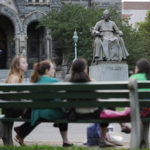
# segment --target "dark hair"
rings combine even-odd
[[[90,81],[90,77],[89,77],[88,73],[85,72],[86,66],[87,68],[87,63],[85,59],[78,59],[74,61],[72,65],[71,72],[72,70],[71,75],[71,77],[69,81],[72,82],[86,82]]]
[[[136,66],[138,67],[138,73],[145,73],[146,75],[147,80],[150,80],[150,64],[148,60],[144,58],[141,59],[136,62]]]
[[[40,78],[40,76],[44,75],[46,71],[46,70],[50,70],[51,64],[50,66],[51,62],[50,60],[43,60],[45,61],[41,61],[40,63],[35,63],[33,69],[33,71],[31,77],[31,82],[34,82],[32,83],[37,82],[38,82]]]

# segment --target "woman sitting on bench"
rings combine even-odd
[[[5,83],[12,83],[10,84],[18,83],[22,83],[24,79],[24,72],[26,72],[28,67],[27,61],[25,57],[21,56],[17,56],[19,57],[14,57],[11,63],[10,69],[7,77],[5,81]],[[12,132],[13,122],[3,122],[3,132],[2,130],[3,135],[2,137],[4,145],[13,145],[12,134]],[[18,117],[23,113],[23,109],[16,109],[12,108],[8,108],[6,109],[2,109],[2,113],[7,117],[13,118],[14,117]]]
[[[87,63],[85,59],[78,59],[73,62],[71,72],[71,76],[69,81],[72,82],[90,82],[95,81],[91,79],[88,74],[88,68]],[[100,119],[100,114],[102,110],[97,108],[77,108],[75,109],[77,117],[77,118],[81,119],[85,118],[83,119],[89,119],[87,118],[91,119],[93,118],[94,119]],[[101,123],[100,126],[100,132],[101,134],[99,146],[102,147],[111,147],[115,146],[115,145],[105,140],[106,138],[107,126],[109,125],[106,123]]]
[[[24,145],[23,140],[27,134],[28,134],[42,121],[46,121],[50,120],[61,119],[65,117],[66,116],[66,112],[62,109],[32,109],[31,114],[31,125],[26,124],[31,127],[28,127],[27,130],[25,125],[21,125],[20,127],[16,127],[17,134],[19,138],[19,142],[22,146],[23,143]],[[45,60],[35,64],[34,65],[33,71],[31,77],[31,82],[34,83],[52,83],[57,82],[59,81],[55,78],[54,77],[55,70],[54,66],[50,60]],[[74,145],[69,143],[67,135],[68,125],[67,123],[59,123],[58,127],[60,131],[61,136],[63,140],[63,147],[70,146]],[[53,100],[57,100],[59,99],[55,99]],[[34,101],[36,101],[35,99]]]

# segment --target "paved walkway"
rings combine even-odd
[[[25,138],[25,142],[27,145],[34,144],[40,144],[57,145],[61,145],[62,143],[61,136],[60,136],[58,128],[54,128],[52,125],[52,123],[42,123],[30,134]],[[85,141],[86,143],[86,132],[87,126],[90,124],[69,124],[69,128],[68,135],[69,140],[76,145],[82,145]],[[110,124],[115,127],[114,128],[115,131],[113,131],[123,137],[124,146],[122,147],[129,147],[130,139],[130,134],[125,134],[120,132],[121,129],[120,128],[119,124]],[[15,123],[14,127],[15,126],[17,126],[21,124],[22,123]],[[14,138],[15,134],[13,131],[13,136]],[[2,144],[2,142],[0,139],[0,144]],[[17,145],[17,143],[14,144]]]

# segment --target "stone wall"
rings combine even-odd
[[[96,7],[94,6],[101,8],[111,8],[116,9],[120,11],[121,11],[121,6],[122,8],[121,4],[121,0],[91,0],[92,6]],[[61,0],[65,3],[79,4],[84,6],[88,6],[88,0]]]
[[[92,5],[100,8],[107,8],[105,9],[110,8],[111,8],[119,10],[121,13],[122,4],[121,0],[92,0]]]
[[[20,13],[25,16],[26,15],[30,13],[30,12],[37,11],[38,10],[42,12],[46,12],[50,10],[50,6],[49,3],[37,3],[33,2],[35,3],[28,2],[28,0],[15,0],[15,2]]]

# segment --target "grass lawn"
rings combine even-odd
[[[6,146],[0,147],[0,150],[100,150],[100,148],[98,147],[85,147],[75,146],[66,148],[55,146],[49,146],[43,145],[45,146],[39,146],[36,145],[32,146],[25,146],[21,147],[11,146]],[[116,150],[116,149],[116,148],[108,148],[110,149],[106,148],[109,150]],[[122,150],[124,149],[119,149],[121,150]],[[117,147],[117,150],[118,150],[118,149]]]

